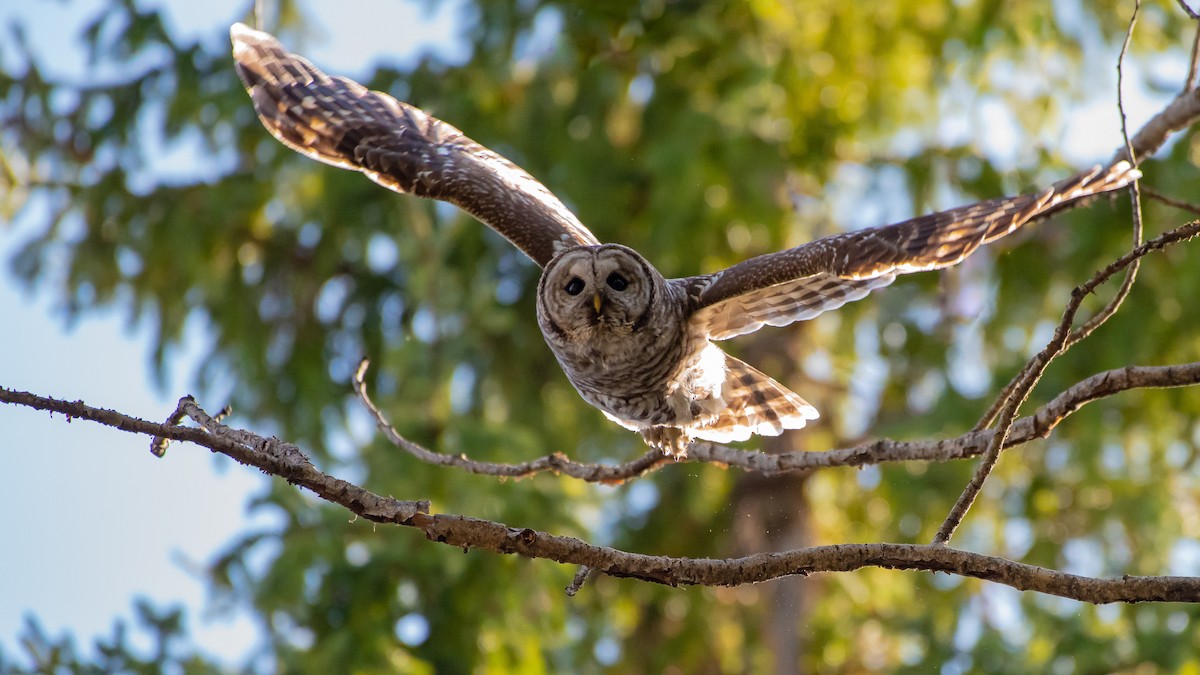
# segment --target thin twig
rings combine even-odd
[[[1093,316],[1081,326],[1070,333],[1064,347],[1064,351],[1089,336],[1117,312],[1134,286],[1140,261],[1135,261],[1126,272],[1121,284],[1114,296],[1103,309]],[[994,422],[1016,391],[1031,390],[1032,386],[1029,381],[1032,370],[1029,362],[1002,389],[988,409],[973,428],[977,430],[986,428]],[[1132,205],[1133,237],[1135,248],[1141,241],[1143,232],[1140,183],[1135,181],[1129,185],[1132,196]]]
[[[596,570],[588,566],[584,565],[576,573],[571,584],[565,590],[566,594],[572,597],[576,595],[583,586],[591,577]]]
[[[1022,386],[1028,372],[1028,363],[1002,388],[1000,392],[993,400],[989,407],[972,429],[976,431],[982,430],[990,426],[1010,399],[1017,387]]]
[[[1200,215],[1200,205],[1195,204],[1172,197],[1154,189],[1143,185],[1140,189],[1148,198],[1155,200],[1172,207],[1195,215]]]
[[[1189,126],[1200,116],[1200,88],[1194,88],[1179,95],[1169,104],[1146,123],[1131,139],[1134,153],[1133,157],[1139,161],[1143,160],[1157,152],[1172,134]],[[1114,156],[1114,160],[1131,159],[1123,148]]]
[[[189,402],[194,404],[194,400],[189,395],[180,399],[176,408],[163,424],[170,426],[178,426],[187,415],[185,404]],[[164,457],[171,439],[157,434],[152,440],[150,448],[151,453],[159,458]],[[232,407],[227,405],[211,418],[216,422],[220,422],[232,413]]]
[[[635,478],[676,460],[667,457],[661,451],[651,450],[635,460],[617,465],[586,464],[573,461],[560,451],[528,462],[512,464],[479,461],[468,458],[465,454],[449,455],[433,451],[409,440],[400,434],[375,405],[366,390],[365,374],[370,362],[364,357],[356,369],[353,379],[353,386],[360,399],[374,418],[377,426],[394,445],[408,452],[421,461],[434,465],[460,468],[470,473],[515,478],[525,478],[542,472],[551,471],[589,482],[618,483],[631,478]]]
[[[1177,3],[1188,16],[1193,19],[1200,19],[1200,15],[1187,4],[1186,0],[1177,0]]]
[[[1127,271],[1123,282],[1110,302],[1098,313],[1068,337],[1065,349],[1069,348],[1092,333],[1115,314],[1135,283],[1139,264],[1135,262]],[[1127,119],[1123,103],[1123,66],[1140,8],[1140,0],[1135,0],[1135,6],[1117,62],[1117,99],[1124,149],[1118,156],[1128,157],[1136,170],[1138,154],[1131,143],[1127,127]],[[1012,398],[1015,392],[1032,389],[1032,384],[1029,380],[1032,369],[1028,363],[1015,377],[1006,384],[988,409],[974,427],[977,431],[990,426]],[[1133,248],[1142,242],[1142,225],[1139,186],[1139,181],[1135,180],[1129,185],[1134,202]]]
[[[749,471],[767,474],[845,466],[856,467],[906,461],[942,462],[979,456],[992,444],[997,431],[986,429],[967,433],[954,438],[939,440],[900,441],[881,439],[860,444],[849,448],[824,451],[786,453],[775,455],[756,452],[742,452],[722,446],[694,445],[691,459],[702,462],[714,462]],[[1200,383],[1200,362],[1168,366],[1130,366],[1098,373],[1068,388],[1032,414],[1015,421],[1004,444],[1004,449],[1018,446],[1038,438],[1045,438],[1070,415],[1089,403],[1133,388],[1189,386]]]
[[[1132,289],[1136,279],[1141,261],[1135,260],[1127,269],[1123,280],[1115,295],[1102,310],[1069,335],[1063,349],[1064,352],[1090,335],[1113,316],[1117,312]],[[1117,102],[1121,125],[1121,132],[1127,154],[1136,158],[1132,161],[1135,170],[1139,167],[1129,136],[1123,95],[1124,73],[1124,63],[1136,24],[1141,0],[1135,0],[1135,6],[1117,62]],[[1132,248],[1142,244],[1143,228],[1140,188],[1140,180],[1135,180],[1129,184],[1132,204]]]
[[[1076,287],[1050,342],[1031,359],[1018,377],[1020,384],[1014,388],[1001,411],[995,433],[977,469],[939,528],[933,540],[934,545],[949,541],[974,502],[995,465],[1020,408],[1053,359],[1062,354],[1067,349],[1071,326],[1084,298],[1118,271],[1126,268],[1153,250],[1159,250],[1181,240],[1176,238],[1181,231],[1191,231],[1184,239],[1195,236],[1200,220],[1173,230],[1136,248],[1104,268],[1083,285]]]
[[[1173,230],[1132,250],[1100,271],[1088,281],[1075,289],[1052,339],[1026,366],[1028,374],[1022,381],[1021,387],[1015,390],[1000,414],[995,435],[971,480],[961,494],[936,534],[933,543],[940,544],[947,542],[959,525],[981,490],[1002,449],[1016,417],[1017,411],[1052,360],[1065,350],[1074,318],[1085,297],[1114,275],[1152,251],[1161,249],[1181,240],[1176,237],[1182,232],[1190,232],[1185,239],[1196,235],[1200,221],[1195,221],[1187,226]]]
[[[160,435],[155,435],[151,441],[150,450],[153,455],[160,458],[165,456],[170,439]],[[168,426],[178,426],[186,416],[186,414],[183,408],[185,399],[181,399],[174,410],[163,423]]]
[[[991,442],[995,432],[991,430],[973,431],[953,439],[906,441],[881,439],[842,449],[771,454],[708,444],[693,445],[686,461],[668,462],[667,466],[685,462],[717,464],[765,474],[836,467],[855,467],[905,461],[941,462],[978,456]],[[1047,435],[1066,418],[1088,403],[1132,389],[1182,387],[1200,384],[1200,361],[1167,366],[1128,366],[1099,373],[1075,384],[1038,409],[1036,414],[1017,420],[1004,447],[1013,447]],[[214,443],[211,429],[222,429],[213,419],[203,416],[190,396],[183,397],[179,405],[191,417],[193,410],[204,428],[187,427],[153,422],[87,405],[80,401],[66,401],[0,387],[0,402],[63,414],[70,418],[84,419],[125,431],[195,443],[243,461],[236,453]]]
[[[704,443],[692,444],[687,458],[656,465],[656,469],[687,463],[707,463],[769,475],[836,467],[858,467],[908,461],[941,462],[980,456],[995,436],[995,430],[975,430],[954,438],[935,440],[898,441],[890,439],[877,439],[846,448],[818,451],[799,451],[775,454]],[[1015,422],[1005,443],[1005,448],[1014,447],[1038,438],[1044,438],[1070,415],[1088,403],[1132,389],[1192,386],[1200,383],[1200,362],[1166,366],[1129,366],[1102,372],[1087,378],[1066,389],[1032,414]],[[616,471],[616,467],[580,464],[574,474],[564,474],[587,481],[615,483],[642,475],[633,471],[601,480],[595,469]],[[536,462],[490,465],[503,470],[492,475],[511,477],[528,477],[547,470]],[[417,447],[425,451],[413,456],[422,460],[428,455],[444,456],[409,441],[403,448]],[[487,463],[474,463],[475,472],[486,474]],[[453,455],[467,462],[473,462],[461,455]]]
[[[1195,34],[1193,38],[1193,43],[1190,57],[1188,74],[1185,80],[1185,86],[1181,93],[1186,93],[1196,88],[1200,69],[1200,24],[1198,24]],[[1193,15],[1193,19],[1199,18]]]

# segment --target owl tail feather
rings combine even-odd
[[[748,364],[726,354],[726,378],[722,393],[725,407],[717,411],[716,418],[700,427],[691,429],[691,435],[697,438],[720,443],[746,440],[752,435],[776,436],[788,429],[798,429],[819,417],[817,410],[796,394],[773,379]]]

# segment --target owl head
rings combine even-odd
[[[632,249],[616,244],[570,248],[548,262],[539,283],[537,308],[540,321],[544,324],[548,321],[552,331],[571,336],[594,336],[599,332],[627,333],[635,330],[649,319],[657,298],[662,292],[663,278],[644,258]]]

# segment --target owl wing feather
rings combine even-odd
[[[370,90],[347,78],[328,76],[303,58],[287,52],[273,36],[237,23],[230,30],[236,68],[264,126],[282,143],[306,156],[337,167],[359,171],[377,183],[395,191],[453,203],[501,234],[542,267],[563,248],[600,243],[546,187],[510,161],[472,140],[456,128],[386,94]]]
[[[888,285],[900,274],[939,269],[957,264],[982,245],[1005,236],[1030,221],[1050,214],[1073,201],[1123,187],[1141,176],[1128,162],[1119,161],[1106,168],[1097,166],[1059,182],[1037,193],[989,200],[888,225],[830,236],[788,250],[757,256],[713,274],[672,281],[683,286],[691,304],[690,322],[713,340],[723,340],[759,329],[762,325],[781,326],[809,318],[865,296],[874,290]]]
[[[690,433],[694,437],[718,443],[724,443],[748,440],[752,435],[777,436],[786,430],[803,428],[810,421],[818,419],[819,413],[813,406],[786,387],[745,362],[725,354],[726,387],[723,391],[725,406],[718,411],[715,417],[693,428]]]

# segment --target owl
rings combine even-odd
[[[779,382],[722,350],[716,343],[769,326],[783,326],[830,311],[892,283],[897,275],[954,266],[980,247],[1073,201],[1126,186],[1141,174],[1124,160],[1077,174],[1037,193],[989,200],[884,226],[825,237],[791,249],[755,257],[714,273],[668,280],[639,252],[618,244],[602,244],[551,192],[521,168],[462,134],[458,129],[390,96],[341,77],[329,77],[303,58],[287,52],[274,37],[237,23],[230,29],[236,69],[264,126],[285,145],[318,161],[363,173],[373,181],[398,192],[453,203],[505,237],[543,268],[536,294],[537,321],[546,342],[580,396],[617,424],[640,433],[650,446],[680,457],[694,439],[724,443],[801,428],[819,416],[814,407]]]

